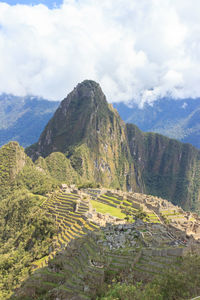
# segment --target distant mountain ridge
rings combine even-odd
[[[45,100],[45,99],[33,96],[19,97],[11,95],[3,94],[0,97],[0,146],[7,143],[12,140],[18,141],[21,145],[25,147],[37,141],[41,132],[48,121],[51,117],[58,106],[60,102],[56,102]]]
[[[51,173],[51,169],[55,170],[57,164],[61,169],[57,171],[56,179],[60,176],[64,179],[67,175],[63,168],[71,170],[72,178],[76,178],[77,182],[82,182],[83,177],[86,182],[96,182],[108,187],[136,191],[153,194],[167,199],[188,209],[200,210],[199,199],[200,174],[199,151],[188,144],[184,145],[178,142],[157,134],[143,133],[133,124],[125,124],[111,104],[107,103],[106,99],[99,85],[93,81],[87,80],[77,86],[59,106],[53,118],[49,121],[60,102],[52,102],[36,97],[14,97],[10,95],[3,95],[0,99],[1,104],[0,109],[1,120],[0,129],[0,140],[2,145],[10,140],[17,140],[23,147],[40,140],[36,144],[28,149],[27,153],[35,160],[41,156],[37,164]],[[198,100],[193,100],[190,105],[185,102],[173,101],[174,105],[169,112],[170,101],[164,103],[168,107],[165,116],[171,116],[177,109],[175,104],[184,106],[185,119],[188,113],[193,117],[187,123],[194,127],[198,127]],[[159,104],[154,116],[152,107],[148,107],[149,113],[143,110],[143,118],[138,114],[138,121],[145,121],[149,126],[153,124],[153,120],[159,114],[158,123],[162,124],[163,120],[159,112]],[[121,112],[122,118],[130,112],[129,108],[121,106],[126,111]],[[182,111],[176,118],[184,117]],[[44,127],[45,129],[41,135],[40,134]],[[137,116],[137,108],[134,115]],[[47,160],[43,161],[46,156]]]
[[[196,148],[189,144],[183,144],[177,141],[155,133],[144,133],[132,124],[125,124],[121,119],[117,111],[108,103],[99,85],[95,81],[86,80],[78,85],[61,103],[54,115],[45,128],[36,144],[27,149],[27,154],[36,161],[40,156],[46,158],[53,152],[62,152],[70,162],[77,173],[87,181],[93,181],[99,183],[103,186],[128,190],[132,190],[155,195],[165,198],[187,209],[200,210],[200,152]]]
[[[196,99],[185,99],[177,100],[164,98],[154,102],[152,105],[145,103],[143,108],[141,109],[135,104],[129,107],[123,103],[114,103],[114,106],[118,111],[122,119],[126,122],[135,124],[142,130],[146,132],[156,132],[172,138],[178,139],[182,142],[186,143],[190,143],[200,149],[200,98]]]
[[[185,295],[198,296],[199,279],[198,270],[200,263],[199,258],[188,262],[181,271],[183,256],[199,249],[199,245],[194,240],[200,237],[200,219],[196,213],[186,212],[166,201],[153,195],[166,198],[175,204],[200,213],[200,151],[190,144],[184,144],[156,133],[143,133],[136,125],[124,123],[112,105],[108,104],[99,84],[89,79],[78,85],[61,103],[41,134],[37,142],[25,150],[16,142],[11,142],[0,148],[0,299],[18,300],[35,298],[40,299],[86,299],[96,298],[94,294],[99,294],[99,287],[105,288],[105,284],[121,279],[120,286],[129,279],[132,284],[138,275],[139,285],[130,289],[137,292],[137,299],[143,299],[144,291],[138,292],[142,278],[146,282],[147,274],[151,280],[154,275],[166,275],[162,281],[154,280],[151,300],[155,298],[155,291],[160,298],[164,285],[163,299],[177,298],[177,291]],[[147,284],[147,298],[149,299],[149,284]],[[128,292],[127,297],[136,298]],[[159,281],[161,290],[157,293]],[[182,291],[181,285],[188,289]],[[136,192],[148,193],[147,196]],[[177,271],[171,277],[173,269]],[[172,266],[168,273],[167,266]],[[190,282],[189,291],[186,283]],[[168,282],[172,283],[168,289]]]
[[[99,294],[99,285],[104,293],[106,283],[108,291],[111,287],[109,283],[120,279],[120,287],[128,279],[131,285],[136,279],[139,284],[130,288],[137,293],[137,299],[155,299],[155,290],[149,295],[149,284],[156,274],[160,276],[152,284],[159,292],[158,296],[163,295],[162,299],[173,299],[181,289],[181,295],[198,296],[200,278],[198,273],[200,262],[198,257],[190,254],[199,252],[200,218],[196,213],[187,212],[163,199],[149,195],[109,189],[103,187],[99,188],[97,184],[89,188],[84,184],[84,178],[77,174],[70,165],[70,160],[62,153],[54,152],[45,158],[40,157],[35,163],[24,153],[24,149],[16,142],[11,142],[0,148],[0,285],[0,299],[20,300],[25,299],[78,299],[96,299]],[[138,147],[142,146],[143,142],[137,128],[130,124],[129,133],[129,138],[133,143],[132,136],[138,135],[137,141],[141,143]],[[123,294],[121,299],[136,299],[129,289],[127,294]],[[189,254],[190,261],[183,265],[185,254]],[[143,280],[146,298],[142,289],[138,291]],[[137,150],[132,147],[131,151],[136,154]],[[171,289],[166,288],[171,281]],[[190,282],[189,288],[185,282]],[[170,295],[165,293],[170,289]],[[173,143],[177,141],[167,139]],[[132,129],[137,131],[134,135]],[[76,187],[74,183],[80,183]],[[180,288],[184,285],[185,289]]]
[[[113,103],[114,108],[116,108],[121,118],[127,123],[132,123],[137,125],[142,130],[146,132],[155,132],[182,141],[180,142],[190,143],[194,146],[200,149],[200,99],[183,99],[181,100],[167,99],[168,98],[155,101],[153,105],[145,104],[141,110],[135,103],[130,107],[123,103]],[[46,100],[42,98],[34,96],[18,97],[11,95],[4,94],[0,96],[0,146],[12,140],[18,141],[22,146],[26,147],[36,142],[45,126],[59,105],[59,101],[54,102]]]
[[[134,168],[131,163],[131,158],[126,133],[126,126],[112,106],[108,104],[99,84],[93,81],[86,80],[78,85],[61,103],[54,115],[45,128],[40,137],[38,143],[28,148],[27,152],[35,161],[39,156],[46,157],[53,152],[62,152],[69,158],[74,169],[83,177],[87,180],[101,183],[102,185],[114,187],[121,187],[125,189],[129,185],[135,189],[141,184],[136,182]],[[133,176],[129,176],[130,172]]]

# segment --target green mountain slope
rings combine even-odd
[[[42,208],[54,217],[54,222],[60,227],[55,242],[56,246],[50,248],[56,249],[51,253],[48,262],[46,257],[43,265],[33,264],[37,267],[19,289],[15,291],[11,299],[19,300],[26,299],[58,299],[100,299],[96,296],[109,296],[110,300],[118,295],[118,299],[185,299],[184,294],[188,297],[198,295],[200,279],[198,275],[198,270],[200,263],[199,257],[194,255],[185,258],[185,256],[199,250],[198,243],[194,240],[200,236],[198,232],[200,225],[198,218],[195,214],[188,213],[162,199],[142,194],[132,193],[102,189],[93,189],[73,190],[71,193],[69,187],[66,191],[60,191],[54,199],[49,199]],[[196,224],[196,229],[187,233],[192,221]],[[74,213],[73,207],[79,200],[79,204]],[[100,206],[106,208],[105,213],[100,212]],[[118,213],[117,218],[112,215]],[[97,210],[93,211],[94,205]],[[170,290],[166,289],[168,285]]]
[[[35,161],[39,156],[46,157],[54,152],[61,152],[66,156],[74,170],[83,178],[87,181],[93,181],[101,184],[104,186],[118,188],[131,191],[133,190],[161,196],[188,209],[198,210],[200,201],[200,153],[197,149],[190,145],[181,143],[158,134],[146,133],[145,134],[140,131],[133,125],[125,125],[114,108],[107,103],[106,99],[99,85],[93,81],[86,80],[77,86],[62,102],[40,137],[38,143],[28,148],[27,152]]]
[[[186,143],[190,143],[194,146],[200,149],[200,99],[181,99],[177,100],[168,98],[164,98],[156,101],[152,104],[145,103],[143,108],[139,108],[138,105],[134,104],[133,103],[131,107],[127,106],[123,103],[114,103],[114,106],[118,111],[120,115],[125,122],[136,124],[140,129],[146,132],[154,132],[162,134],[167,136],[171,138],[174,138]]]
[[[54,188],[59,182],[52,178],[48,173],[34,165],[32,161],[25,153],[23,147],[20,147],[17,142],[11,142],[0,148],[0,199],[3,198],[16,189],[25,188],[36,194],[43,195]]]
[[[127,128],[130,151],[134,160],[138,164],[135,164],[140,171],[141,172],[145,187],[145,192],[154,195],[156,195],[169,200],[175,204],[184,207],[185,209],[200,210],[200,151],[198,150],[190,144],[184,144],[176,140],[167,138],[168,137],[153,133],[144,133],[138,129],[134,124],[127,124]]]
[[[59,107],[41,135],[37,144],[27,149],[27,153],[35,160],[40,156],[47,157],[50,153],[59,151],[63,153],[70,159],[72,167],[76,170],[79,175],[83,177],[88,181],[92,181],[100,183],[105,186],[116,187],[126,189],[128,186],[137,190],[141,189],[140,182],[136,183],[136,177],[134,171],[134,164],[131,157],[126,136],[126,127],[116,111],[108,104],[104,95],[99,85],[92,81],[87,80],[80,84],[69,94],[67,98],[62,101]]]
[[[39,207],[47,200],[46,193],[55,189],[58,184],[53,178],[38,169],[33,163],[30,158],[26,156],[22,147],[16,142],[11,142],[0,149],[0,299],[7,299],[13,289],[17,287],[29,274],[32,261],[39,259],[48,253],[50,244],[56,231],[56,229],[51,219],[49,219]]]
[[[120,292],[123,297],[135,297],[133,282],[142,280],[144,285],[138,290],[138,300],[145,293],[149,296],[149,283],[151,288],[151,300],[155,295],[155,284],[164,298],[169,295],[175,296],[178,292],[176,285],[172,285],[169,293],[161,289],[167,277],[169,285],[175,278],[179,287],[182,282],[188,282],[178,295],[194,296],[198,294],[199,279],[198,272],[190,273],[194,267],[198,270],[199,260],[196,256],[182,263],[184,256],[199,249],[196,239],[200,238],[200,228],[199,217],[195,214],[186,212],[163,199],[147,195],[103,188],[84,188],[85,178],[80,173],[80,169],[75,170],[72,159],[59,152],[53,152],[45,158],[40,157],[34,162],[25,154],[23,149],[17,142],[11,142],[0,149],[1,165],[0,181],[1,185],[0,212],[0,299],[39,299],[95,299],[101,295],[116,293],[115,283],[127,282],[127,286]],[[135,161],[134,168],[136,175],[141,169],[141,175],[144,179],[142,167],[139,165],[149,149],[144,147],[145,135],[135,127],[131,128],[127,125],[126,136],[129,142],[130,155],[138,151],[139,155],[143,152],[144,156],[139,156]],[[74,183],[82,184],[82,188],[78,189],[73,185],[62,190],[58,189],[61,183],[69,184]],[[138,149],[134,148],[134,137],[139,138]],[[167,141],[159,142],[161,149]],[[77,158],[79,153],[75,147]],[[180,144],[180,151],[184,145]],[[86,147],[84,144],[77,147]],[[170,270],[170,265],[175,268]],[[158,171],[156,166],[154,172]],[[188,276],[186,271],[190,270]]]

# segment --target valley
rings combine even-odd
[[[40,208],[45,211],[48,217],[53,218],[55,225],[58,229],[57,234],[49,248],[50,252],[48,256],[32,263],[32,275],[22,286],[11,299],[23,299],[23,297],[39,299],[53,299],[57,297],[61,299],[94,299],[100,286],[105,280],[106,274],[114,274],[114,277],[125,269],[132,276],[145,280],[166,272],[173,265],[179,265],[178,260],[189,254],[196,254],[200,249],[200,218],[195,214],[184,212],[181,208],[177,207],[162,199],[142,194],[126,193],[119,191],[103,189],[83,189],[79,190],[73,186],[72,188],[68,187],[53,193]],[[114,208],[113,213],[102,213],[92,206],[97,202],[103,204],[107,212],[106,207]],[[116,212],[123,214],[120,218],[115,216]]]
[[[200,300],[200,67],[200,24],[199,19],[200,1],[117,0],[2,0],[0,4],[0,300]]]
[[[121,117],[126,123],[130,123],[135,124],[143,131],[148,132],[155,132],[169,137],[180,141],[186,143],[191,143],[194,147],[200,148],[200,98],[192,99],[175,99],[166,97],[166,98],[157,99],[155,102],[146,103],[141,107],[134,103],[128,103],[127,105],[123,103],[113,103],[114,106],[118,111]]]
[[[146,300],[185,299],[199,295],[200,241],[200,151],[189,144],[184,144],[156,133],[144,133],[132,124],[124,124],[117,111],[108,103],[98,83],[86,79],[76,87],[61,103],[41,134],[38,142],[25,149],[16,142],[10,142],[0,148],[0,299],[21,300],[107,299],[142,299]]]

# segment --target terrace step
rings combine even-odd
[[[97,198],[96,200],[104,204],[106,204],[113,207],[117,208],[117,205],[112,203],[108,200],[103,199],[101,198]]]

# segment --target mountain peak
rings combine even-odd
[[[93,96],[93,93],[96,92],[103,94],[103,93],[100,86],[97,82],[90,80],[84,80],[83,82],[79,83],[78,84],[74,89],[68,96],[72,94],[73,96],[77,94],[81,97],[89,97]]]
[[[72,102],[77,104],[76,105],[76,106],[84,104],[85,105],[93,105],[98,106],[100,103],[107,104],[106,98],[99,84],[94,81],[90,80],[84,80],[83,82],[79,83],[69,95],[62,101],[60,105],[60,109],[64,111],[66,114],[66,110]]]
[[[84,82],[78,83],[78,84],[76,88],[74,89],[78,88],[77,89],[81,88],[86,87],[89,89],[98,89],[96,88],[100,89],[99,88],[101,89],[99,83],[95,82],[96,81],[85,79],[87,80],[82,81]]]
[[[41,135],[36,147],[37,151],[34,148],[33,155],[29,153],[32,158],[35,159],[40,155],[45,157],[46,156],[53,152],[58,151],[65,153],[70,146],[76,145],[88,139],[92,140],[96,134],[102,120],[108,117],[110,110],[104,94],[99,84],[91,80],[85,80],[78,84],[73,90],[60,104],[52,119],[49,122]]]
[[[116,112],[107,102],[99,84],[90,80],[86,80],[77,85],[74,89],[62,102],[52,118],[47,125],[36,145],[31,147],[27,151],[28,155],[35,159],[39,156],[45,157],[54,152],[62,152],[70,159],[72,166],[85,180],[99,182],[104,185],[109,186],[137,188],[135,177],[133,170],[133,163],[130,164],[131,159],[127,141],[125,125]],[[126,175],[130,173],[134,175],[130,178]]]

